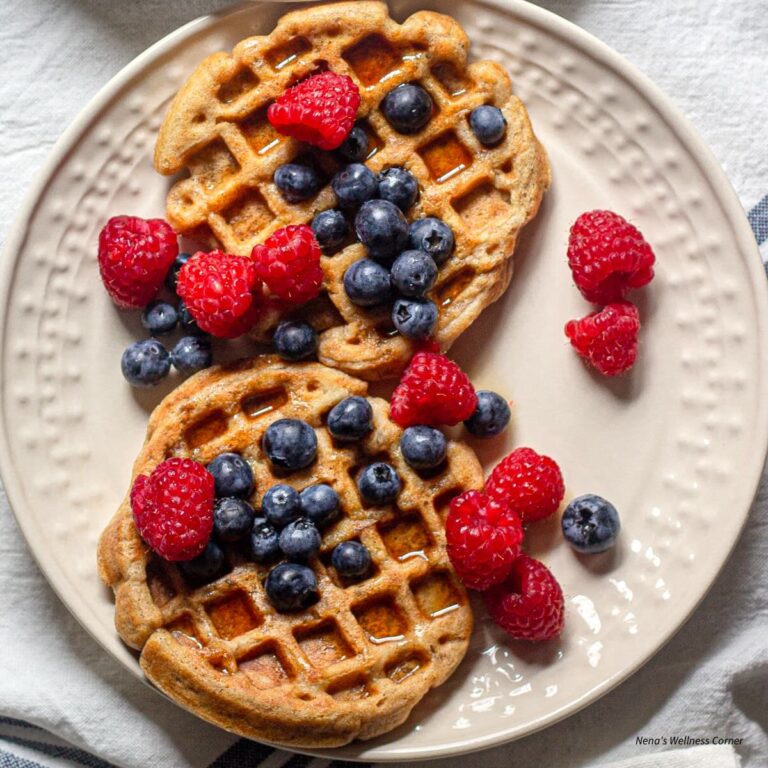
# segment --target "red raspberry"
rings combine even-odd
[[[568,259],[575,283],[585,298],[594,303],[604,304],[622,299],[628,291],[648,284],[653,279],[655,255],[639,230],[619,215],[610,211],[597,210],[582,214],[572,226],[569,240]]]
[[[124,309],[144,307],[156,296],[172,263],[178,254],[177,236],[168,223],[160,219],[146,220],[138,217],[118,216],[110,219],[101,231],[99,238],[98,261],[102,280],[107,291],[115,304]]]
[[[353,127],[360,101],[359,90],[350,77],[327,71],[309,77],[288,89],[268,108],[267,115],[269,121],[279,133],[290,136],[325,150],[337,149],[348,135]]]
[[[515,639],[536,642],[552,639],[561,633],[564,622],[564,600],[562,590],[551,571],[542,563],[526,555],[520,555],[513,564],[507,580],[493,587],[484,594],[485,604],[494,621]]]
[[[509,573],[513,563],[520,553],[523,534],[520,518],[508,504],[495,501],[479,491],[467,491],[452,500],[446,522],[447,551],[457,575],[468,588],[483,590],[504,580]]]
[[[565,333],[580,356],[586,360],[602,374],[608,376],[615,376],[630,370],[636,361],[638,345],[638,333],[641,325],[637,308],[629,302],[617,302],[578,320],[569,321],[565,327]]]
[[[402,427],[420,424],[436,426],[441,425],[454,425],[468,418],[474,411],[477,405],[477,398],[474,388],[466,375],[457,364],[444,355],[432,352],[420,351],[414,355],[392,395],[390,403],[391,418]]]
[[[202,330],[220,338],[234,338],[243,334],[251,328],[260,313],[261,287],[253,262],[246,257],[215,251],[207,253],[198,252],[182,266],[177,279],[177,293],[183,300],[192,316]]]
[[[130,497],[134,519],[142,539],[160,556],[171,561],[187,560],[197,556],[205,549],[213,529],[214,478],[203,465],[190,459],[180,458],[171,458],[159,464],[149,476],[139,475],[135,478]]]
[[[499,462],[486,482],[485,491],[490,497],[502,502],[509,503],[525,522],[540,520],[554,513],[558,508],[564,496],[564,484],[561,472],[556,462],[548,456],[541,455],[529,448],[523,447],[515,450]]]
[[[277,230],[261,245],[257,245],[253,248],[251,257],[255,265],[257,275],[277,297],[292,304],[303,304],[314,298],[319,294],[323,281],[323,273],[320,264],[321,250],[310,227],[306,225],[290,225]]]

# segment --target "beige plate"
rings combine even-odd
[[[458,343],[454,351],[478,385],[500,390],[516,401],[516,423],[505,443],[496,441],[479,449],[489,464],[513,444],[529,444],[559,459],[571,494],[598,492],[615,501],[625,522],[620,545],[612,556],[581,561],[563,543],[557,529],[540,531],[530,544],[555,570],[567,595],[567,630],[558,644],[535,648],[510,647],[481,614],[467,659],[447,684],[427,696],[406,725],[382,739],[336,750],[333,756],[380,761],[435,757],[499,744],[554,722],[597,698],[638,668],[679,628],[712,583],[744,523],[761,469],[768,435],[766,287],[755,244],[733,190],[699,139],[659,92],[619,56],[577,28],[532,5],[510,0],[505,3],[436,1],[424,5],[455,14],[471,38],[475,56],[497,59],[508,67],[552,160],[554,182],[540,215],[524,236],[513,286]],[[109,595],[98,582],[95,565],[96,537],[121,500],[151,407],[162,393],[132,391],[121,379],[118,356],[139,333],[137,318],[117,315],[100,285],[95,262],[97,232],[109,214],[161,215],[168,183],[151,169],[152,147],[167,101],[202,56],[270,29],[285,5],[255,3],[194,22],[150,48],[106,86],[59,142],[19,216],[3,259],[2,408],[2,469],[7,491],[29,545],[56,591],[88,630],[135,675],[141,674],[136,659],[117,639]],[[631,376],[615,383],[603,381],[586,371],[564,341],[562,324],[589,309],[571,285],[564,254],[568,226],[579,212],[597,206],[614,208],[635,220],[655,246],[659,259],[658,279],[639,300],[645,323],[640,362]],[[406,0],[392,5],[399,19],[423,5]]]

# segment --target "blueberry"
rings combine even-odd
[[[279,545],[281,550],[290,560],[305,560],[317,553],[321,544],[321,536],[314,523],[306,518],[301,518],[289,524],[279,534]]]
[[[488,105],[483,105],[474,109],[470,114],[470,126],[479,142],[485,145],[493,145],[500,141],[506,130],[507,123],[500,109],[496,107]]]
[[[213,513],[214,529],[217,539],[223,542],[231,542],[241,539],[251,530],[255,517],[255,512],[252,506],[243,499],[231,497],[225,497],[216,500]]]
[[[575,498],[568,506],[563,514],[561,523],[564,536],[571,546],[579,552],[590,554],[603,552],[613,546],[620,529],[620,522],[617,510],[612,504],[600,496],[589,494]]]
[[[212,581],[222,574],[225,564],[224,552],[218,544],[211,540],[201,554],[190,560],[178,562],[179,569],[186,578],[193,583],[202,584]]]
[[[382,265],[370,259],[362,259],[353,263],[346,271],[343,278],[344,289],[350,301],[355,305],[367,307],[387,302],[391,297],[391,283],[389,271]]]
[[[207,337],[195,336],[184,336],[174,346],[170,354],[171,361],[175,368],[183,373],[190,373],[201,370],[211,365],[213,361],[211,342]]]
[[[326,484],[317,484],[305,488],[300,495],[301,514],[317,526],[321,527],[329,523],[338,515],[340,503],[339,495],[332,487]]]
[[[279,355],[286,360],[293,361],[301,360],[310,357],[315,354],[318,342],[317,335],[312,326],[304,322],[284,321],[278,325],[274,333],[273,340],[276,349]]]
[[[389,123],[399,132],[405,134],[416,133],[426,125],[432,115],[433,105],[432,99],[425,89],[416,84],[402,84],[391,91],[386,95],[381,104],[381,108]]]
[[[179,323],[183,332],[188,335],[205,336],[205,332],[201,330],[192,316],[184,302],[180,301],[177,308]]]
[[[349,234],[349,226],[343,214],[338,209],[330,209],[318,213],[311,222],[311,228],[321,248],[325,251],[332,250],[340,246]]]
[[[368,137],[364,129],[359,125],[352,128],[351,132],[337,149],[336,152],[339,157],[348,162],[362,162],[366,157],[368,153]]]
[[[377,182],[375,174],[366,166],[360,163],[354,163],[347,166],[336,174],[332,179],[331,186],[336,196],[339,205],[343,208],[357,207],[369,200],[377,193]]]
[[[395,469],[387,463],[377,462],[366,467],[360,475],[357,482],[359,491],[364,501],[370,504],[380,505],[389,503],[395,500],[401,488],[401,481]]]
[[[170,357],[164,346],[155,339],[147,339],[133,343],[122,352],[121,367],[123,375],[130,384],[137,387],[147,387],[154,386],[167,375],[170,369]]]
[[[317,451],[317,440],[314,430],[304,421],[296,419],[279,419],[270,425],[263,436],[263,448],[272,464],[278,468],[291,471],[301,469],[310,465],[315,459]]]
[[[173,331],[177,324],[178,320],[178,316],[176,308],[168,302],[157,300],[147,305],[142,312],[141,317],[141,324],[151,335],[155,336],[167,334]]]
[[[429,338],[432,334],[438,319],[438,309],[435,303],[428,299],[422,298],[400,298],[395,301],[392,312],[392,321],[397,330],[405,337],[416,340],[423,340]]]
[[[500,434],[507,426],[511,417],[511,412],[507,401],[495,392],[484,390],[477,390],[478,403],[476,409],[468,419],[464,421],[465,428],[472,434],[478,437],[490,437]]]
[[[446,223],[435,217],[426,217],[412,222],[409,228],[408,235],[410,248],[423,251],[430,255],[438,266],[444,263],[453,251],[455,243],[453,232]]]
[[[421,297],[434,286],[438,272],[437,266],[431,256],[423,251],[413,250],[408,250],[399,255],[394,262],[391,269],[392,286],[402,295],[408,297]]]
[[[236,497],[245,498],[251,495],[254,489],[254,481],[252,469],[245,459],[239,454],[231,451],[217,455],[207,466],[207,470],[214,476],[216,495],[220,497]]]
[[[408,171],[401,167],[392,167],[380,172],[378,179],[378,197],[394,204],[403,211],[408,210],[417,199],[419,190],[416,178]]]
[[[262,500],[262,511],[270,522],[280,529],[301,517],[301,511],[299,494],[293,487],[283,484],[279,484],[270,488],[265,494]]]
[[[440,430],[430,426],[418,425],[406,428],[401,437],[400,446],[404,459],[408,464],[416,469],[428,469],[436,467],[444,461],[447,449],[447,440],[445,436]]]
[[[392,258],[401,252],[404,248],[408,238],[408,224],[401,210],[394,204],[386,200],[370,200],[362,205],[355,218],[355,229],[358,238],[373,258]]]
[[[342,441],[354,441],[359,440],[366,436],[372,429],[373,410],[366,398],[358,396],[350,396],[336,404],[328,414],[327,427],[333,437]]]
[[[295,203],[311,198],[319,191],[322,185],[322,181],[316,170],[308,166],[292,163],[279,166],[274,174],[274,183],[288,202]]]
[[[248,541],[248,553],[251,559],[259,563],[265,563],[270,562],[276,559],[280,556],[281,552],[279,544],[279,535],[276,529],[270,522],[263,518],[255,518],[253,525]]]
[[[361,543],[354,541],[347,541],[339,544],[335,547],[332,553],[331,558],[332,565],[340,576],[348,578],[359,578],[363,576],[370,570],[371,564],[371,557],[367,548]]]
[[[175,293],[178,274],[185,263],[191,258],[191,254],[187,253],[179,253],[166,274],[165,283],[169,290]]]
[[[304,565],[292,563],[282,563],[273,568],[268,575],[265,584],[265,590],[270,601],[278,611],[285,612],[305,609],[317,601],[319,596],[316,576],[312,570]]]

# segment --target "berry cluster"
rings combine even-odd
[[[568,260],[576,286],[588,301],[605,306],[601,309],[577,320],[570,320],[565,327],[566,335],[579,355],[603,375],[615,376],[630,370],[636,361],[640,323],[638,309],[624,298],[629,291],[647,285],[653,278],[655,257],[651,248],[638,230],[621,216],[610,211],[596,210],[582,214],[571,227],[568,250]]]

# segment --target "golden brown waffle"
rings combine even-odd
[[[387,401],[369,397],[374,413],[374,431],[358,444],[336,444],[322,424],[327,411],[348,395],[366,395],[367,384],[319,364],[287,364],[269,356],[226,368],[215,367],[195,375],[169,395],[151,415],[146,442],[134,466],[133,474],[149,473],[166,458],[183,455],[207,463],[223,451],[238,451],[250,461],[256,481],[255,502],[276,482],[286,482],[299,489],[319,482],[331,484],[340,495],[342,515],[323,535],[322,552],[308,563],[318,576],[320,602],[294,615],[275,611],[262,587],[270,567],[246,561],[235,546],[227,550],[228,574],[198,589],[185,582],[178,568],[154,555],[139,538],[127,497],[101,537],[98,567],[103,581],[115,590],[117,631],[128,645],[141,650],[141,665],[150,680],[181,705],[217,725],[248,737],[296,747],[328,747],[377,736],[399,725],[431,687],[441,684],[454,670],[466,651],[473,620],[466,594],[453,574],[446,554],[442,518],[453,496],[465,489],[481,487],[484,478],[476,456],[466,445],[450,440],[445,468],[429,477],[422,476],[406,464],[399,449],[401,430],[389,419]],[[270,423],[283,416],[304,419],[317,430],[319,458],[308,469],[278,477],[261,450],[261,437]],[[369,508],[360,499],[355,480],[360,469],[378,459],[394,464],[404,484],[396,505]],[[361,540],[370,551],[374,566],[369,576],[358,582],[345,582],[329,564],[333,546],[350,539]]]
[[[536,213],[550,178],[547,156],[534,135],[525,107],[513,93],[509,76],[500,65],[485,60],[467,65],[468,37],[451,17],[425,11],[414,14],[401,25],[390,19],[385,3],[366,0],[305,8],[285,15],[270,36],[246,38],[230,54],[216,53],[203,61],[174,99],[158,137],[154,166],[163,175],[186,170],[190,176],[174,184],[167,201],[167,218],[180,233],[209,233],[228,251],[246,255],[276,229],[289,224],[308,223],[318,211],[335,207],[335,196],[328,185],[313,199],[299,204],[287,204],[271,180],[278,165],[303,157],[321,168],[329,178],[339,166],[332,156],[278,134],[266,120],[266,107],[289,86],[322,67],[353,77],[362,96],[359,115],[370,139],[371,155],[366,162],[373,171],[396,165],[407,167],[420,182],[420,199],[408,213],[409,220],[432,214],[448,222],[456,236],[456,252],[440,270],[438,281],[430,295],[441,311],[434,338],[446,350],[483,310],[504,292],[512,275],[512,257],[519,231]],[[365,310],[349,302],[341,280],[348,265],[366,255],[363,246],[350,240],[341,251],[322,258],[327,295],[301,312],[322,332],[318,357],[325,363],[371,381],[398,374],[412,354],[413,343],[394,332],[388,306]],[[397,134],[379,110],[380,101],[395,85],[418,81],[431,94],[436,110],[426,128],[414,135]],[[509,125],[504,140],[494,148],[482,147],[469,127],[468,114],[475,106],[490,103],[501,108]],[[277,318],[270,314],[255,331],[264,336]]]

